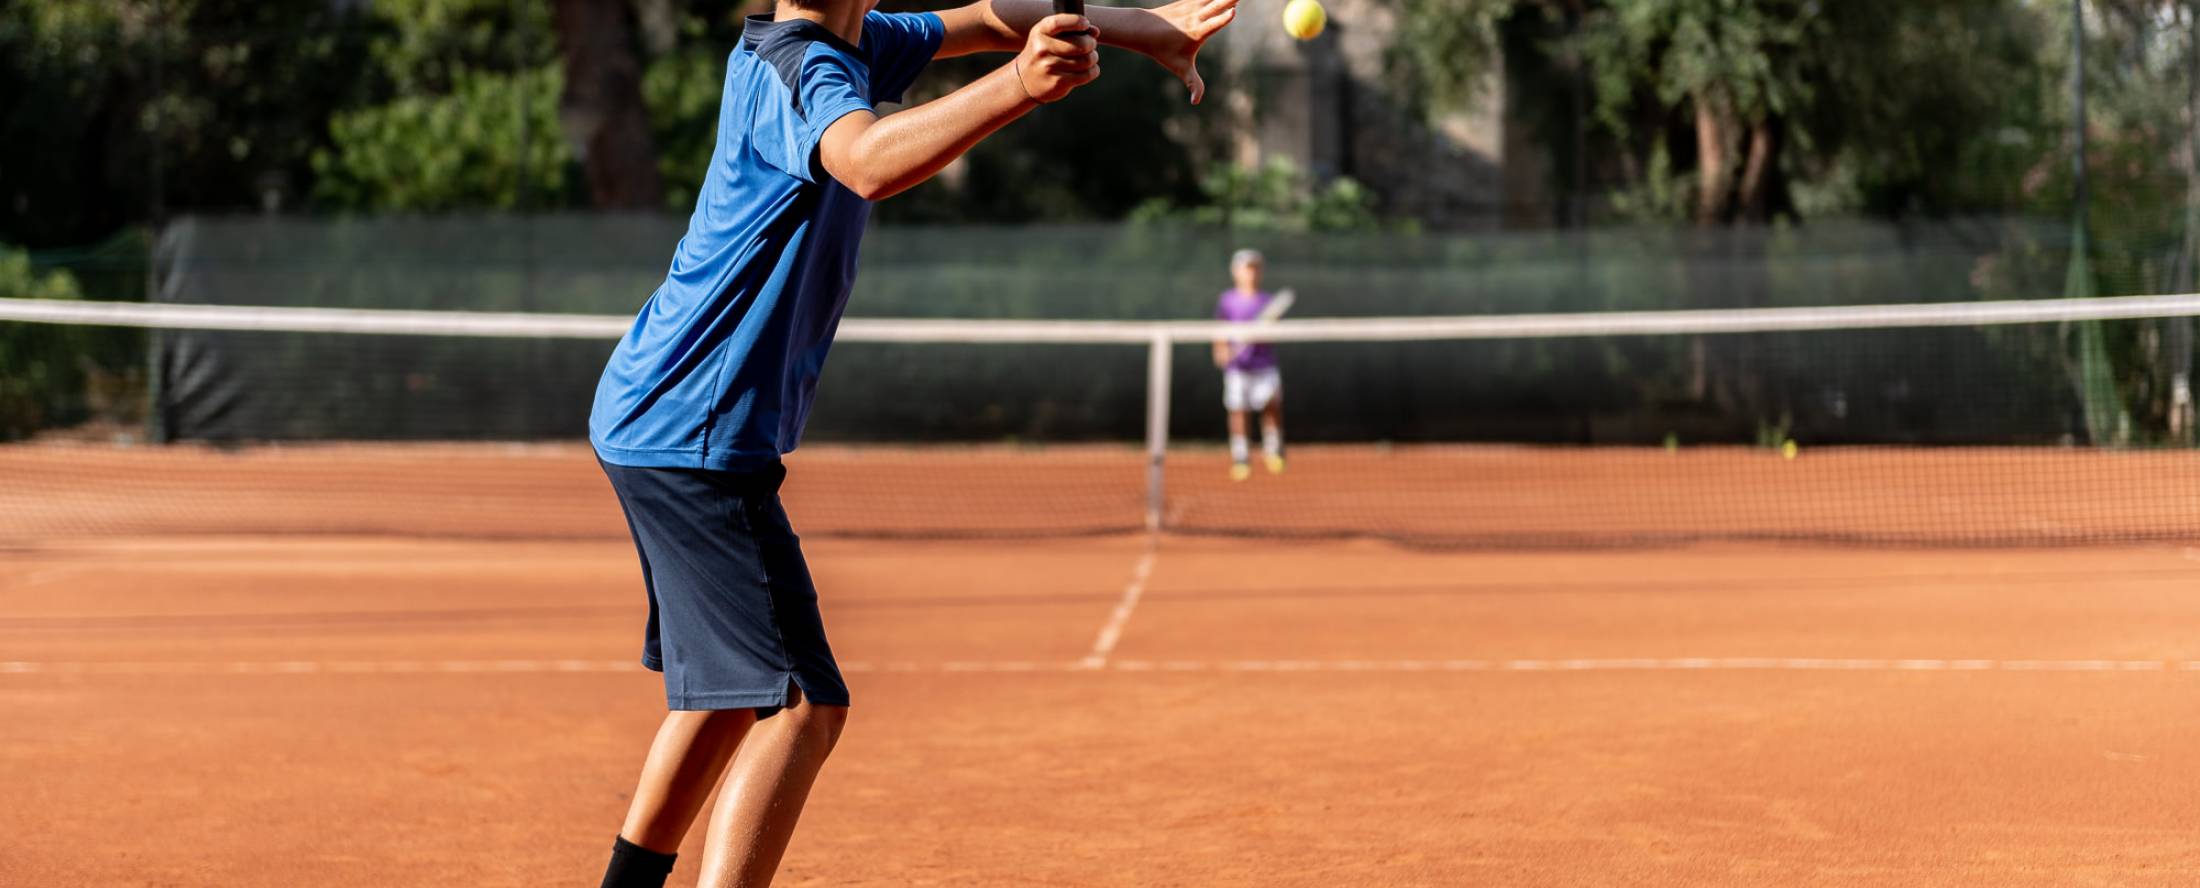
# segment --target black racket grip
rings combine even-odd
[[[1084,16],[1086,11],[1084,0],[1053,0],[1053,6],[1055,14],[1066,14]],[[1094,33],[1090,30],[1060,32],[1061,37],[1090,36]]]

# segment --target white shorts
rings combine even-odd
[[[1243,370],[1229,369],[1224,371],[1224,405],[1227,410],[1233,412],[1264,410],[1281,395],[1280,369],[1273,367],[1255,370]]]

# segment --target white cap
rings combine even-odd
[[[1233,269],[1241,266],[1255,264],[1264,264],[1264,255],[1256,249],[1244,248],[1236,251],[1232,255],[1230,265]]]

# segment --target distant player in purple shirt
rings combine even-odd
[[[1263,462],[1270,473],[1279,475],[1285,468],[1282,429],[1282,382],[1273,344],[1224,338],[1214,342],[1213,356],[1216,366],[1224,372],[1224,405],[1228,413],[1232,481],[1242,481],[1251,476],[1247,413],[1256,410],[1262,414]],[[1256,250],[1240,249],[1231,258],[1231,272],[1235,287],[1220,294],[1215,314],[1216,320],[1245,323],[1256,319],[1276,296],[1260,289],[1265,258]]]

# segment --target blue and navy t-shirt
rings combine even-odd
[[[636,467],[739,469],[761,465],[796,447],[827,353],[851,288],[870,205],[823,172],[817,151],[823,132],[841,116],[896,101],[935,53],[945,32],[938,15],[871,13],[864,20],[861,44],[852,46],[815,22],[750,17],[728,65],[715,148],[691,221],[663,281],[617,346],[598,384],[590,422],[590,441],[605,462]]]

